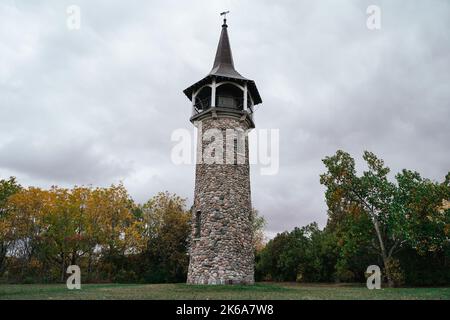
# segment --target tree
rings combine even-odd
[[[31,187],[23,189],[9,197],[6,206],[8,213],[4,220],[2,229],[8,231],[4,234],[10,242],[9,251],[10,258],[19,261],[21,273],[18,277],[22,280],[27,268],[32,268],[37,278],[63,281],[66,275],[66,267],[74,264],[87,267],[81,270],[87,270],[87,280],[91,280],[91,275],[95,265],[100,272],[102,280],[113,280],[113,276],[126,268],[128,256],[139,254],[143,247],[143,241],[141,237],[141,223],[135,216],[135,205],[123,185],[113,186],[106,188],[96,188],[76,187],[69,189],[52,187],[49,191]]]
[[[396,175],[398,185],[392,207],[392,219],[396,219],[392,224],[397,228],[396,233],[400,234],[402,238],[407,243],[420,254],[439,251],[443,249],[444,245],[448,242],[450,234],[450,207],[447,199],[450,199],[450,188],[448,182],[438,183],[421,177],[419,173],[407,170],[403,170],[402,172]]]
[[[335,240],[332,233],[320,230],[316,222],[301,228],[296,228],[290,232],[284,232],[276,235],[276,237],[268,242],[266,246],[258,254],[258,258],[256,266],[256,275],[259,280],[294,281],[330,281],[334,272],[334,268],[336,261],[336,249]]]
[[[21,186],[17,182],[14,177],[10,177],[8,180],[0,179],[0,275],[3,271],[5,266],[5,259],[8,251],[11,245],[13,240],[10,233],[8,219],[9,218],[8,213],[7,202],[9,197],[13,195],[21,190]]]
[[[50,202],[46,210],[41,212],[42,217],[41,222],[40,246],[39,247],[40,260],[47,265],[55,264],[59,269],[60,281],[64,281],[66,274],[66,269],[68,265],[78,265],[81,257],[85,255],[89,248],[86,235],[87,224],[86,205],[86,201],[90,193],[90,189],[77,187],[69,190],[63,188],[53,187],[49,190]]]
[[[330,222],[334,224],[356,211],[367,216],[373,228],[375,239],[372,243],[382,260],[389,286],[393,286],[397,282],[401,282],[401,275],[399,271],[399,262],[393,257],[407,243],[417,246],[418,242],[432,245],[427,248],[442,244],[449,239],[442,232],[448,224],[448,218],[438,213],[438,204],[448,196],[446,187],[423,180],[417,174],[405,171],[397,176],[397,185],[388,180],[389,168],[384,166],[384,162],[372,153],[365,151],[363,157],[368,167],[359,178],[356,174],[355,163],[352,157],[347,153],[339,150],[334,156],[326,157],[323,161],[328,171],[321,175],[321,183],[326,186],[326,199],[329,210]],[[442,231],[440,237],[435,237],[436,228]],[[426,224],[424,218],[433,223]]]
[[[173,194],[167,192],[159,193],[141,207],[141,218],[143,225],[143,239],[145,239],[146,247],[143,254],[145,263],[143,265],[147,270],[140,270],[145,276],[145,280],[151,282],[173,282],[184,281],[187,273],[188,261],[187,250],[190,231],[190,212],[186,209],[185,200]]]
[[[135,217],[135,205],[124,186],[121,184],[117,185],[112,185],[108,188],[99,188],[93,189],[86,205],[86,211],[89,228],[87,232],[88,243],[90,243],[89,250],[89,262],[91,265],[95,252],[101,262],[101,270],[106,276],[107,280],[114,280],[113,276],[123,272],[126,267],[126,260],[128,256],[140,253],[143,247],[141,235],[141,222]]]
[[[387,176],[389,169],[385,167],[383,161],[379,159],[372,153],[368,152],[364,152],[363,158],[366,162],[369,170],[364,172],[360,178],[356,176],[355,164],[353,159],[349,154],[339,150],[333,157],[326,157],[323,161],[328,171],[321,175],[321,183],[327,186],[326,197],[329,208],[342,208],[345,213],[354,205],[363,210],[369,217],[375,232],[377,240],[376,246],[382,259],[384,265],[387,278],[390,286],[394,285],[390,267],[390,261],[396,249],[401,243],[399,237],[392,231],[397,230],[388,223],[392,220],[390,216],[390,205],[392,201],[395,189],[392,183],[388,181]]]
[[[264,248],[265,242],[265,236],[264,231],[266,224],[265,218],[262,216],[260,216],[257,209],[253,208],[252,211],[252,220],[253,242],[253,246],[256,252],[260,251]]]
[[[337,256],[335,268],[335,276],[337,281],[352,282],[359,282],[364,281],[364,274],[368,266],[378,259],[377,251],[373,248],[376,238],[372,224],[369,217],[360,207],[355,205],[348,208],[347,214],[341,216],[338,222],[335,220],[333,225],[328,225],[325,232],[329,234],[335,239],[337,247]]]
[[[33,187],[29,187],[20,191],[9,197],[7,203],[8,217],[6,226],[8,237],[12,243],[8,256],[16,258],[20,266],[20,277],[22,278],[27,273],[30,277],[32,272],[39,273],[40,262],[36,259],[42,244],[42,233],[45,229],[45,215],[50,211],[52,203],[52,194],[48,191]]]

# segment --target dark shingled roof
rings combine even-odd
[[[219,43],[217,49],[213,67],[209,74],[234,78],[244,79],[247,80],[238,73],[235,69],[227,30],[228,26],[227,26],[226,22],[223,23]]]
[[[238,82],[245,82],[248,84],[248,88],[253,98],[255,106],[256,105],[262,102],[261,98],[254,81],[244,77],[235,70],[229,38],[227,30],[228,26],[224,20],[215,58],[213,67],[209,74],[204,78],[183,91],[190,100],[191,98],[192,92],[210,81],[210,78],[214,76],[226,80],[238,80]]]

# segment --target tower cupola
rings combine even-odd
[[[251,128],[254,128],[253,115],[254,111],[254,107],[262,102],[259,92],[254,81],[246,78],[239,73],[235,68],[228,33],[228,27],[226,19],[224,19],[214,62],[213,67],[209,73],[202,79],[184,90],[185,95],[192,101],[192,113],[191,122],[197,121],[209,115],[217,116],[219,114],[235,115],[248,121]]]

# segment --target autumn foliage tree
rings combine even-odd
[[[187,210],[185,200],[173,194],[166,192],[159,193],[143,205],[139,207],[140,211],[140,219],[143,229],[143,238],[145,242],[142,259],[146,262],[140,265],[145,265],[147,269],[141,271],[146,281],[151,282],[175,282],[184,281],[187,273],[188,261],[188,240],[190,232],[190,212]]]
[[[69,265],[77,265],[81,267],[83,281],[150,282],[166,282],[183,281],[187,271],[188,259],[188,241],[191,217],[184,199],[167,192],[158,194],[142,205],[134,203],[122,183],[105,188],[80,187],[66,188],[52,187],[48,190],[34,187],[22,188],[13,177],[8,180],[0,180],[0,280],[19,282],[42,281],[47,282],[62,281],[67,277],[66,270]]]
[[[14,237],[11,231],[11,223],[10,221],[11,217],[8,210],[7,205],[8,198],[21,190],[21,186],[17,182],[13,176],[7,180],[0,180],[0,275],[4,270],[5,262],[7,253],[11,249],[14,244]]]
[[[87,280],[91,279],[93,272],[96,279],[112,280],[112,275],[121,265],[111,261],[125,259],[127,255],[138,254],[143,247],[140,222],[134,215],[134,204],[123,185],[113,186],[106,188],[96,188],[76,187],[69,189],[54,187],[48,190],[32,187],[23,189],[16,185],[14,180],[6,181],[2,180],[2,194],[0,228],[2,251],[2,267],[7,259],[9,263],[7,272],[13,280],[22,281],[31,278],[43,281],[61,281],[66,277],[66,266],[76,264],[82,266],[82,270],[87,274]]]

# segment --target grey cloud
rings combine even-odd
[[[103,185],[123,181],[136,201],[144,201],[158,191],[168,190],[193,200],[194,166],[175,166],[170,162],[171,132],[178,128],[193,129],[189,122],[190,104],[181,91],[205,75],[211,68],[220,30],[219,11],[230,9],[229,30],[237,70],[256,81],[264,102],[256,114],[257,128],[280,128],[280,172],[274,176],[261,176],[258,165],[252,168],[252,203],[267,218],[269,235],[314,221],[324,225],[327,219],[322,186],[318,177],[324,170],[321,159],[339,149],[348,150],[357,160],[358,168],[362,170],[361,155],[363,150],[371,150],[383,157],[394,172],[406,168],[414,169],[433,179],[442,179],[449,169],[450,113],[450,44],[448,40],[450,3],[444,0],[420,1],[378,1],[382,15],[382,30],[372,32],[366,28],[366,9],[373,1],[232,1],[76,1],[82,12],[82,30],[70,32],[65,26],[66,7],[74,1],[47,1],[35,2],[12,0],[0,4],[0,169],[0,175],[14,174],[24,183],[46,187],[52,184],[84,184]]]
[[[14,139],[9,143],[0,147],[0,152],[3,156],[0,160],[0,167],[19,172],[38,179],[47,178],[52,181],[71,182],[90,184],[101,181],[108,177],[114,177],[118,178],[122,175],[130,173],[131,169],[131,165],[119,158],[114,158],[109,156],[105,156],[105,152],[98,146],[89,141],[80,141],[65,139],[56,143],[45,139],[40,139],[37,137],[27,137],[26,140],[20,139]],[[32,138],[31,142],[27,139]]]

